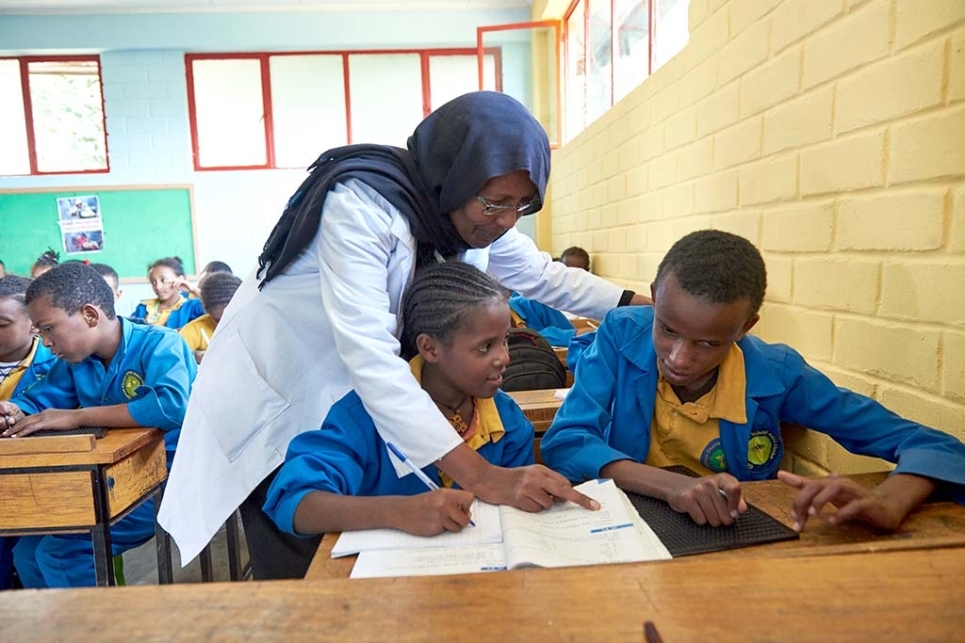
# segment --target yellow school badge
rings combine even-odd
[[[761,466],[766,464],[772,460],[776,455],[778,450],[774,435],[768,431],[753,431],[748,444],[748,461],[751,466]]]
[[[123,392],[128,399],[134,399],[136,396],[136,390],[144,384],[142,376],[134,371],[127,371],[124,376],[122,382],[122,388]]]

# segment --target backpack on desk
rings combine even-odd
[[[502,390],[509,392],[544,389],[563,388],[566,384],[566,371],[547,340],[539,333],[529,328],[519,327],[510,329],[507,341],[510,358],[510,362],[503,374]]]

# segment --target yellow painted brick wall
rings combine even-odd
[[[877,399],[898,413],[965,439],[965,0],[690,0],[690,42],[683,51],[576,138],[553,154],[552,249],[581,245],[590,252],[600,275],[645,293],[660,259],[672,243],[689,231],[713,226],[740,234],[757,244],[768,262],[770,286],[757,331],[764,339],[792,344],[836,382]],[[881,468],[880,462],[854,457],[810,432],[791,435],[789,465],[809,473]]]

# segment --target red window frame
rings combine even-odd
[[[98,55],[54,55],[50,56],[0,56],[0,60],[15,60],[19,62],[21,85],[30,172],[26,175],[16,176],[36,176],[78,174],[104,174],[110,172],[110,166],[109,139],[106,120],[106,112],[104,100],[102,67]],[[96,62],[99,82],[106,167],[101,169],[42,171],[38,168],[36,145],[29,80],[29,63],[37,62]]]
[[[441,48],[437,49],[402,49],[314,51],[209,53],[185,54],[187,92],[194,171],[214,171],[268,169],[281,169],[276,165],[272,108],[270,68],[269,59],[275,56],[291,56],[320,55],[341,56],[342,60],[347,140],[348,144],[353,143],[349,56],[365,55],[418,54],[420,59],[423,118],[431,113],[431,80],[429,72],[429,59],[433,56],[457,55],[462,56],[477,56],[477,48]],[[263,118],[266,163],[259,165],[235,166],[200,166],[193,66],[194,60],[224,60],[229,59],[259,60],[262,84]],[[502,90],[501,50],[497,47],[485,49],[485,55],[494,55],[497,92]]]

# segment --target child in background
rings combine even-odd
[[[231,298],[242,283],[241,279],[228,272],[216,272],[210,274],[200,282],[200,295],[205,314],[190,322],[178,331],[193,351],[199,364],[202,360],[211,338]]]
[[[574,246],[566,249],[562,252],[558,260],[569,267],[579,268],[589,272],[590,270],[590,258],[588,252],[582,248]]]
[[[181,260],[177,257],[166,257],[156,261],[149,266],[148,277],[156,297],[141,302],[131,315],[132,319],[153,325],[165,326],[177,330],[204,313],[200,300],[187,298],[181,291],[187,282]]]
[[[22,390],[8,402],[0,402],[2,438],[21,438],[41,429],[67,430],[83,426],[125,427],[138,426],[157,427],[165,432],[165,447],[170,468],[196,368],[195,361],[181,338],[174,331],[133,323],[114,314],[113,295],[105,280],[89,266],[73,262],[54,268],[32,282],[24,296],[33,325],[38,328],[44,345],[58,357],[42,382]],[[22,536],[14,549],[15,565],[25,588],[94,586],[95,580],[91,535]],[[154,509],[152,501],[143,503],[110,529],[114,556],[149,540],[154,534]]]
[[[800,491],[791,506],[798,530],[828,502],[838,509],[827,519],[833,524],[855,519],[883,529],[896,530],[906,515],[933,491],[937,481],[965,485],[965,445],[952,437],[902,418],[867,397],[838,387],[788,346],[767,343],[746,333],[756,324],[767,282],[763,258],[750,241],[729,233],[704,229],[686,236],[673,245],[659,266],[651,290],[653,307],[635,307],[609,312],[580,361],[576,381],[540,445],[543,461],[573,481],[608,476],[623,488],[663,500],[700,524],[731,524],[747,506],[741,498],[741,481],[777,478]],[[846,478],[833,476],[812,481],[779,469],[784,451],[780,422],[799,424],[829,435],[853,453],[878,457],[898,464],[891,477],[871,491]],[[691,478],[659,468],[679,463],[703,475]]]
[[[30,279],[6,274],[0,280],[0,401],[5,401],[18,394],[34,383],[44,378],[56,359],[32,332],[32,325],[24,299]],[[0,537],[0,590],[12,588],[13,547],[16,542],[15,538]]]
[[[510,326],[510,314],[500,287],[487,275],[466,263],[452,262],[430,266],[417,273],[402,304],[402,356],[410,358],[411,372],[467,444],[493,464],[503,467],[527,466],[534,462],[533,428],[514,401],[499,389],[509,357],[505,342]],[[356,392],[352,391],[333,406],[320,430],[300,434],[290,443],[286,460],[270,488],[264,509],[283,532],[301,535],[347,530],[388,527],[424,536],[463,529],[469,521],[473,493],[453,488],[451,480],[431,464],[422,471],[442,488],[429,492],[414,474],[399,478],[391,462],[388,450]],[[533,475],[557,477],[543,466],[529,466]]]
[[[186,280],[181,284],[181,287],[189,297],[196,298],[201,298],[200,283],[209,275],[218,272],[233,274],[229,265],[224,262],[218,261],[210,261],[198,275],[197,287]]]
[[[101,263],[91,263],[90,266],[103,277],[110,287],[114,295],[115,304],[121,297],[122,292],[119,288],[119,275],[111,266]]]
[[[59,264],[59,253],[58,253],[52,249],[48,249],[35,261],[31,268],[31,278],[35,278]]]

